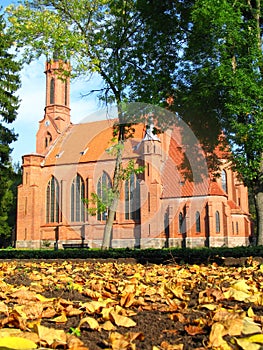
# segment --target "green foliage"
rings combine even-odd
[[[20,78],[19,76],[20,64],[14,60],[14,56],[10,52],[13,42],[12,37],[6,33],[6,27],[3,15],[0,13],[0,29],[1,33],[0,40],[0,75],[1,79],[0,90],[0,157],[0,163],[1,169],[4,168],[8,169],[10,166],[10,159],[9,159],[11,151],[10,144],[15,141],[17,136],[14,131],[9,129],[7,125],[13,122],[16,118],[19,105],[19,99],[15,94],[20,86]]]
[[[104,187],[102,190],[102,198],[97,193],[91,192],[91,199],[84,199],[84,203],[86,203],[88,212],[90,215],[95,216],[96,214],[107,213],[113,201],[116,196],[112,188]],[[137,175],[143,172],[146,166],[140,166],[136,165],[134,160],[129,160],[128,164],[123,168],[122,164],[118,174],[120,180],[120,184],[129,179],[132,174],[136,174]],[[119,144],[117,144],[112,147],[119,147]]]
[[[81,335],[81,332],[79,328],[70,327],[69,333],[74,335],[78,337],[82,336]]]
[[[94,216],[98,213],[99,214],[103,213],[108,212],[108,209],[110,206],[114,197],[114,195],[111,188],[104,188],[102,189],[103,193],[103,198],[102,198],[98,195],[95,192],[91,193],[91,199],[84,199],[84,202],[88,205],[87,208],[88,212],[93,216]]]
[[[263,186],[263,165],[262,160],[263,138],[263,99],[262,76],[263,70],[262,39],[262,10],[261,1],[252,1],[240,0],[234,1],[198,0],[192,5],[190,22],[191,29],[188,33],[184,52],[182,56],[182,63],[178,73],[180,80],[175,106],[184,120],[190,124],[208,152],[210,143],[213,147],[217,144],[218,135],[223,130],[232,151],[230,160],[242,179],[250,188],[255,199],[262,192]],[[262,222],[257,225],[261,239],[263,245],[263,217],[257,216]],[[258,200],[256,208],[258,215],[262,210],[262,203]]]
[[[6,26],[3,15],[0,14],[0,89],[0,245],[6,245],[6,239],[11,233],[13,227],[14,229],[15,221],[16,189],[14,188],[15,180],[15,174],[10,161],[10,155],[12,150],[10,145],[17,137],[13,130],[8,127],[15,119],[17,115],[17,110],[19,106],[19,99],[15,94],[20,86],[20,78],[19,76],[20,64],[14,60],[14,56],[10,53],[13,43],[12,37],[6,33]]]
[[[259,246],[255,247],[249,246],[251,247],[221,248],[223,247],[213,248],[200,248],[192,249],[188,248],[154,249],[128,249],[130,248],[102,250],[96,249],[77,249],[55,250],[32,250],[4,249],[0,250],[0,259],[61,259],[65,260],[70,259],[101,259],[116,259],[116,262],[125,263],[137,263],[146,264],[151,263],[168,265],[166,264],[178,264],[182,263],[195,264],[210,264],[215,262],[220,265],[225,264],[226,258],[236,258],[231,264],[240,265],[249,264],[248,260],[252,257],[261,257],[263,254],[263,248]],[[127,261],[123,259],[128,259]]]
[[[11,25],[10,30],[15,38],[18,48],[23,47],[25,61],[29,62],[35,58],[39,58],[42,54],[51,59],[55,52],[57,57],[63,60],[71,59],[72,67],[71,76],[85,75],[89,77],[94,73],[99,74],[105,83],[100,92],[101,100],[111,103],[118,103],[124,100],[128,91],[126,90],[133,79],[134,73],[139,68],[133,63],[134,51],[133,46],[141,24],[135,11],[135,3],[131,0],[126,1],[84,0],[70,0],[66,2],[62,0],[33,0],[25,2],[18,6],[10,5],[7,9]]]
[[[211,120],[224,130],[232,147],[233,155],[233,160],[245,183],[253,187],[257,184],[261,175],[261,165],[263,141],[262,86],[262,49],[259,37],[261,29],[260,21],[261,13],[257,2],[252,3],[241,0],[233,2],[227,1],[215,1],[200,0],[195,3],[192,13],[192,30],[188,40],[188,46],[185,52],[182,74],[186,82],[182,90],[185,95],[186,106],[189,102],[203,114],[206,120]]]

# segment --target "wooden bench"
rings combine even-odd
[[[89,247],[90,246],[86,243],[66,243],[61,245],[64,247],[62,248],[67,249],[79,249],[84,248],[88,249]]]

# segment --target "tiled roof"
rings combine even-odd
[[[226,196],[226,193],[225,192],[219,185],[216,181],[210,181],[209,188],[209,195]]]
[[[163,191],[162,198],[201,196],[207,196],[210,192],[210,178],[207,167],[204,153],[200,146],[193,143],[192,141],[191,147],[188,148],[182,144],[182,138],[179,131],[175,129],[171,135],[167,160],[166,160],[162,177]]]
[[[176,128],[168,137],[168,147],[163,165],[161,170],[162,192],[162,198],[180,197],[203,196],[209,195],[226,196],[225,192],[219,186],[216,181],[211,181],[207,169],[204,155],[202,149],[193,145],[188,149],[182,145],[181,136],[179,131]],[[59,137],[45,158],[45,165],[56,165],[95,162],[99,160],[105,160],[114,159],[115,156],[105,151],[111,147],[112,133],[112,128],[114,124],[114,120],[103,120],[94,122],[72,125]],[[139,145],[143,138],[145,130],[143,124],[139,124],[134,127],[135,131],[133,137],[126,142],[123,158],[135,157],[139,156],[135,146]],[[164,138],[163,133],[159,135],[161,141],[162,147],[166,147]],[[194,179],[188,178],[189,173]]]
[[[47,155],[45,161],[45,165],[73,164],[77,163],[90,162],[106,159],[111,159],[114,157],[106,152],[112,144],[113,132],[112,128],[115,120],[103,120],[94,122],[73,125],[66,130],[57,140]],[[143,134],[143,124],[136,127],[133,139],[128,142],[124,152],[129,154],[133,153],[132,144],[136,143],[136,139],[142,140]]]

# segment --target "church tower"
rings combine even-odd
[[[45,72],[46,76],[46,102],[44,118],[39,123],[39,128],[36,139],[36,152],[39,154],[46,154],[50,147],[61,133],[67,129],[70,124],[70,80],[69,75],[70,67],[69,63],[56,59],[46,62]]]

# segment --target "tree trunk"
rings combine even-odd
[[[258,191],[255,195],[256,214],[257,216],[257,245],[263,245],[263,191]]]
[[[124,142],[124,124],[120,124],[119,135],[119,142],[118,140],[116,159],[113,181],[112,191],[113,195],[113,199],[108,211],[108,215],[104,230],[103,240],[101,248],[102,250],[106,250],[110,248],[111,243],[112,229],[117,208],[119,200],[120,195],[120,191],[122,183],[121,168],[122,162],[122,158]],[[119,118],[120,122],[122,120]]]
[[[107,220],[105,225],[104,230],[103,240],[101,248],[103,250],[107,250],[109,249],[111,245],[112,229],[114,221],[115,215],[117,209],[119,197],[115,197],[113,200],[111,207],[109,209]]]

